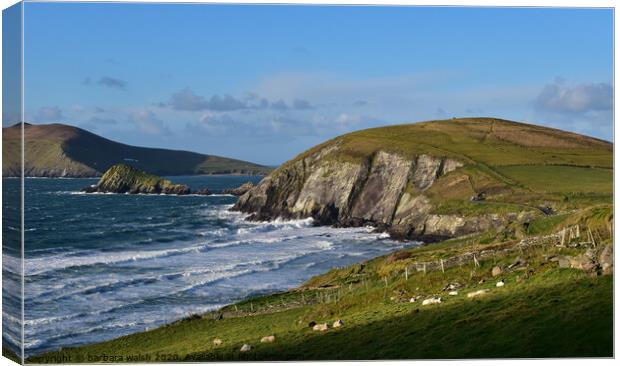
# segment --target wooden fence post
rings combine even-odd
[[[580,229],[579,225],[576,225],[576,237],[579,238],[580,238]]]
[[[594,246],[596,246],[596,242],[592,233],[589,226],[587,228],[589,237],[591,242]]]

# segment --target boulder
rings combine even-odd
[[[504,272],[503,271],[500,266],[494,266],[491,272],[492,276],[495,277],[500,275]]]
[[[561,268],[569,268],[571,267],[571,263],[568,256],[560,256],[558,257],[557,258],[558,266]]]
[[[263,343],[273,343],[275,340],[275,336],[273,335],[269,335],[271,336],[265,336],[261,338],[260,342]]]
[[[598,257],[598,261],[601,269],[602,274],[607,275],[613,273],[613,248],[611,244],[605,246],[601,251]]]
[[[216,337],[213,341],[213,345],[215,346],[219,346],[223,344],[223,341],[221,339],[217,338]]]
[[[571,268],[579,269],[588,272],[593,272],[597,270],[597,264],[593,258],[588,253],[584,253],[573,257],[569,257],[570,265]]]
[[[240,352],[249,352],[252,348],[253,347],[249,344],[243,344],[240,350]]]
[[[334,327],[332,328],[337,328],[342,327],[344,326],[344,322],[340,319],[339,319],[335,321],[332,326]]]
[[[194,193],[194,194],[199,195],[211,195],[212,193],[208,188],[204,188],[195,192]]]
[[[505,284],[504,280],[501,280],[496,283],[496,287],[501,287],[505,286]]]
[[[458,295],[458,291],[450,291],[449,294],[451,296],[456,296]]]

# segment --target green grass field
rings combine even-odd
[[[306,156],[329,144],[340,143],[342,147],[338,154],[338,158],[356,159],[365,157],[380,149],[387,149],[408,156],[414,156],[422,153],[463,158],[490,166],[500,166],[524,164],[591,166],[611,168],[613,164],[611,153],[612,145],[607,142],[568,132],[532,125],[491,118],[464,118],[457,119],[381,127],[358,131],[338,137],[314,148],[301,155]]]
[[[612,193],[613,189],[613,169],[589,168],[585,167],[541,165],[537,166],[521,165],[519,166],[506,166],[497,168],[501,173],[530,188],[538,192],[557,193],[570,193],[575,192],[598,193]]]

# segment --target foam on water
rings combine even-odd
[[[35,243],[26,249],[25,330],[27,355],[54,349],[100,341],[151,328],[197,313],[209,311],[258,293],[283,290],[299,285],[311,277],[331,269],[376,256],[414,243],[403,243],[390,240],[385,233],[376,233],[372,227],[342,228],[317,227],[311,218],[298,220],[275,220],[271,222],[247,222],[245,214],[229,211],[237,197],[227,195],[195,196],[180,200],[170,197],[164,200],[157,196],[65,194],[76,191],[85,183],[78,180],[37,180],[29,183],[41,188],[28,196],[42,198],[27,206],[46,214],[30,216],[33,220],[26,226],[38,229],[27,233],[27,243]],[[5,254],[3,271],[7,274],[19,273],[21,266],[19,258]],[[8,326],[17,329],[21,321],[4,312],[3,319]],[[219,183],[215,176],[196,183],[203,187]],[[85,214],[85,207],[96,207],[97,219]],[[16,332],[5,336],[6,343],[13,344]],[[58,201],[48,199],[50,194],[60,194],[64,197]],[[10,295],[3,292],[4,301],[11,301]],[[233,181],[232,188],[241,184]]]

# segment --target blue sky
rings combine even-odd
[[[555,127],[612,140],[613,74],[612,9],[569,9],[275,6],[27,3],[25,9],[25,118],[34,123],[61,122],[76,125],[115,140],[136,145],[175,148],[239,158],[266,164],[279,164],[310,147],[339,134],[368,127],[425,120],[469,116],[493,116]],[[11,122],[3,115],[5,125]]]

